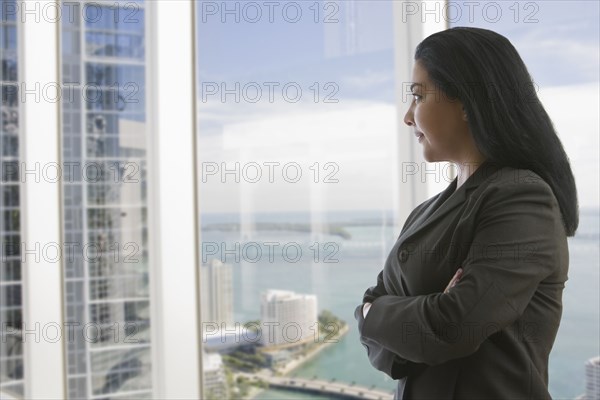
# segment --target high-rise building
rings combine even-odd
[[[586,390],[585,394],[584,399],[589,400],[596,400],[600,399],[600,355],[599,357],[595,357],[588,360],[585,365],[586,373]]]
[[[150,398],[153,392],[151,373],[150,296],[148,272],[146,169],[148,135],[146,127],[145,11],[143,2],[135,5],[136,18],[126,22],[122,7],[103,7],[82,2],[71,5],[73,18],[63,20],[62,28],[63,132],[62,157],[75,173],[66,177],[63,188],[64,198],[64,242],[74,243],[74,257],[64,260],[64,299],[66,321],[75,325],[73,339],[67,346],[68,398],[89,398],[133,394],[139,398]]]
[[[233,326],[233,279],[232,266],[217,259],[211,259],[207,264],[202,266],[201,273],[201,317],[203,323],[216,323],[219,328]]]
[[[192,15],[193,2],[148,2],[141,0],[122,2],[0,0],[0,173],[0,235],[2,239],[0,274],[0,398],[129,399],[202,397],[198,291],[197,218],[195,203],[194,150],[193,21],[175,22],[180,15]]]
[[[275,290],[269,290],[261,294],[261,326],[262,330],[261,343],[265,346],[280,346],[284,347],[297,345],[312,340],[318,333],[317,299],[316,295],[302,294],[297,294],[293,291]]]
[[[227,383],[226,380],[224,366],[221,355],[217,353],[203,353],[204,394],[208,400],[225,399],[228,397]]]
[[[21,215],[20,211],[19,108],[18,44],[16,16],[3,13],[0,22],[0,61],[2,67],[0,73],[1,106],[0,123],[0,169],[1,173],[0,216],[1,256],[0,271],[0,392],[12,393],[23,396],[24,365],[22,339],[23,304],[22,299],[22,266],[20,254],[21,244],[20,229]],[[16,6],[14,1],[1,0],[2,9]]]

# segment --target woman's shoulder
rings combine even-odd
[[[518,207],[518,204],[542,205],[548,207],[559,214],[559,205],[551,187],[540,175],[529,169],[504,166],[495,169],[493,173],[486,177],[478,189],[476,197],[478,202],[481,206],[495,204],[514,205]]]
[[[485,176],[483,186],[488,189],[499,189],[513,187],[518,190],[518,189],[525,190],[529,189],[537,191],[544,190],[548,193],[552,193],[550,185],[539,175],[531,169],[520,168],[516,168],[508,166],[494,166],[489,168],[484,172]]]

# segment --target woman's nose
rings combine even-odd
[[[412,108],[412,105],[411,105],[406,113],[404,117],[404,123],[408,125],[409,126],[413,126],[414,124]]]

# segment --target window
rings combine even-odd
[[[198,398],[202,383],[199,379],[200,343],[198,336],[195,240],[194,165],[193,140],[193,97],[192,22],[182,23],[180,15],[191,15],[193,2],[94,1],[50,2],[1,0],[0,19],[1,72],[0,159],[0,235],[2,239],[0,277],[0,320],[2,340],[0,347],[0,398]],[[63,250],[57,259],[49,259],[46,248]],[[48,167],[59,173],[57,180],[46,174]],[[185,308],[189,317],[182,319],[177,315]],[[190,97],[180,98],[185,87]],[[178,46],[175,57],[167,55]]]
[[[358,340],[352,313],[363,292],[375,279],[400,231],[397,225],[407,216],[406,212],[426,198],[427,186],[418,178],[402,176],[407,165],[421,167],[401,118],[409,106],[403,93],[414,46],[397,39],[396,28],[404,29],[392,1],[322,1],[261,3],[201,1],[197,3],[197,52],[198,144],[202,253],[201,279],[217,283],[217,290],[201,292],[204,349],[212,359],[219,359],[222,346],[235,346],[231,331],[237,329],[239,341],[248,343],[250,352],[257,351],[253,366],[262,368],[261,359],[288,361],[263,364],[273,369],[313,351],[333,337],[336,344],[309,366],[301,366],[293,373],[306,378],[332,379],[392,390],[397,384],[374,369],[364,368],[369,362]],[[248,361],[246,354],[225,355],[217,368],[234,372]],[[275,329],[276,345],[250,343],[258,335],[266,336],[270,325]],[[227,390],[244,392],[248,387],[232,382]],[[215,282],[216,273],[225,278]]]
[[[22,397],[24,393],[24,363],[22,339],[23,315],[20,245],[21,241],[20,229],[19,180],[19,84],[18,65],[19,61],[18,48],[17,27],[15,15],[5,11],[15,7],[15,1],[3,0],[0,3],[0,57],[1,64],[0,79],[1,104],[2,108],[0,116],[0,159],[2,190],[2,197],[0,201],[0,235],[2,239],[2,265],[0,269],[0,339],[0,392]]]
[[[151,374],[150,324],[147,258],[141,256],[147,251],[145,178],[142,174],[147,156],[146,101],[145,93],[146,79],[146,35],[144,2],[103,3],[93,2],[63,4],[63,13],[74,18],[63,18],[61,35],[63,40],[62,66],[63,86],[66,93],[63,104],[63,159],[74,166],[72,179],[64,183],[65,236],[78,246],[74,252],[83,256],[65,260],[65,301],[67,321],[77,324],[73,335],[87,338],[75,346],[68,346],[68,368],[69,398],[104,398],[108,395],[131,396],[150,396],[153,392]],[[142,337],[145,344],[141,349],[139,343]],[[131,298],[144,301],[132,303]]]

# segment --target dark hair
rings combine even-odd
[[[537,95],[532,78],[517,51],[507,38],[490,30],[467,27],[456,27],[430,35],[416,47],[415,57],[428,73],[430,79],[448,98],[457,99],[464,105],[471,133],[480,152],[491,162],[503,166],[531,170],[548,183],[558,201],[567,236],[574,236],[579,223],[579,215],[576,185],[567,155],[549,117]]]

